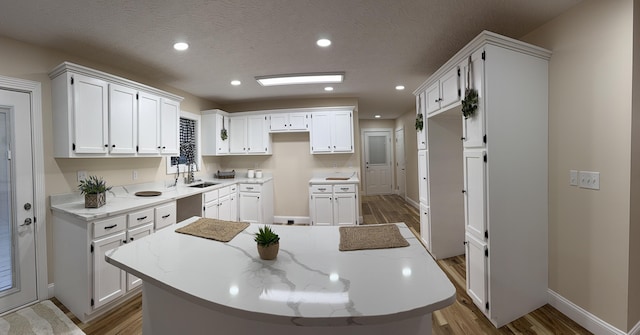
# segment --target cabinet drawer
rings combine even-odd
[[[312,185],[310,189],[312,194],[313,193],[317,194],[330,193],[328,194],[332,193],[332,186],[330,185]]]
[[[173,202],[168,204],[156,207],[155,210],[155,229],[158,230],[165,227],[176,223],[176,204],[177,203]]]
[[[356,192],[356,188],[354,184],[341,184],[339,185],[334,185],[333,187],[333,191],[336,193],[354,193]]]
[[[240,184],[240,192],[261,192],[262,185],[258,184]]]
[[[140,211],[134,212],[127,215],[128,219],[128,228],[139,226],[145,224],[154,222],[154,212],[153,208],[148,208],[150,209],[145,209]]]
[[[205,203],[217,200],[219,196],[219,191],[217,190],[212,190],[214,191],[209,191],[203,194],[203,198]]]
[[[218,190],[219,194],[219,198],[225,197],[231,193],[231,186],[225,186],[227,187],[223,187],[219,189]]]
[[[94,239],[114,233],[124,231],[126,227],[126,216],[120,216],[95,222],[94,224],[93,237]]]

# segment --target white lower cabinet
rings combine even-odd
[[[252,223],[273,224],[273,181],[271,180],[261,184],[253,183],[240,183],[239,186],[238,207],[239,221]]]
[[[467,292],[475,304],[486,313],[488,311],[487,298],[487,282],[488,276],[487,265],[488,253],[487,244],[479,240],[470,234],[466,234],[466,239],[465,243],[466,247],[466,286]]]
[[[431,251],[431,228],[430,223],[429,206],[425,204],[421,203],[420,206],[420,236],[425,245],[427,250]]]
[[[165,227],[175,221],[175,200],[164,204],[89,222],[58,211],[52,211],[53,258],[55,285],[55,296],[76,316],[84,323],[116,306],[120,302],[139,291],[140,280],[105,261],[105,252],[153,233],[155,224]],[[154,213],[163,213],[170,216],[158,219]]]
[[[202,216],[206,218],[210,218],[228,221],[237,221],[237,203],[237,187],[234,185],[203,193],[203,212]],[[256,215],[258,215],[256,210]]]
[[[310,193],[309,201],[311,220],[311,224],[316,225],[354,225],[358,224],[357,184],[340,184],[336,185],[328,184],[310,185],[309,193]]]

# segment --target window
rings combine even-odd
[[[193,171],[200,171],[199,140],[199,127],[200,117],[197,115],[185,112],[181,112],[180,123],[179,122],[180,130],[179,134],[180,146],[180,156],[173,156],[167,159],[167,174],[173,174],[177,172],[189,172],[189,165],[191,165]]]

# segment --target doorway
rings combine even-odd
[[[405,157],[404,134],[404,128],[399,128],[395,130],[395,155],[396,189],[396,193],[406,200],[406,162]]]
[[[362,129],[363,145],[363,156],[365,171],[364,179],[365,185],[365,191],[367,195],[392,194],[392,174],[391,143],[392,129]]]
[[[0,315],[35,302],[47,296],[46,247],[46,238],[44,212],[44,180],[42,148],[42,128],[40,102],[40,84],[33,82],[4,77],[0,77]]]

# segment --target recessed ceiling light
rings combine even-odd
[[[327,91],[333,91],[334,89],[335,88],[328,86],[330,87],[325,87],[324,90]]]
[[[318,46],[323,47],[327,47],[331,45],[331,41],[328,39],[323,39],[325,38],[321,39],[320,39],[316,42]]]
[[[374,115],[374,118],[381,118],[381,115]]]
[[[259,84],[263,86],[291,85],[300,84],[308,84],[331,83],[341,83],[344,79],[344,72],[340,73],[321,73],[299,74],[292,74],[269,76],[263,76],[255,77]]]
[[[404,90],[405,88],[406,87],[402,85],[398,85],[394,88],[397,90]]]
[[[189,46],[187,43],[183,42],[178,42],[173,45],[173,46],[175,50],[182,51],[186,50],[190,47]]]
[[[232,84],[230,85],[237,86],[241,85],[241,81],[237,80],[232,80],[230,83]]]

